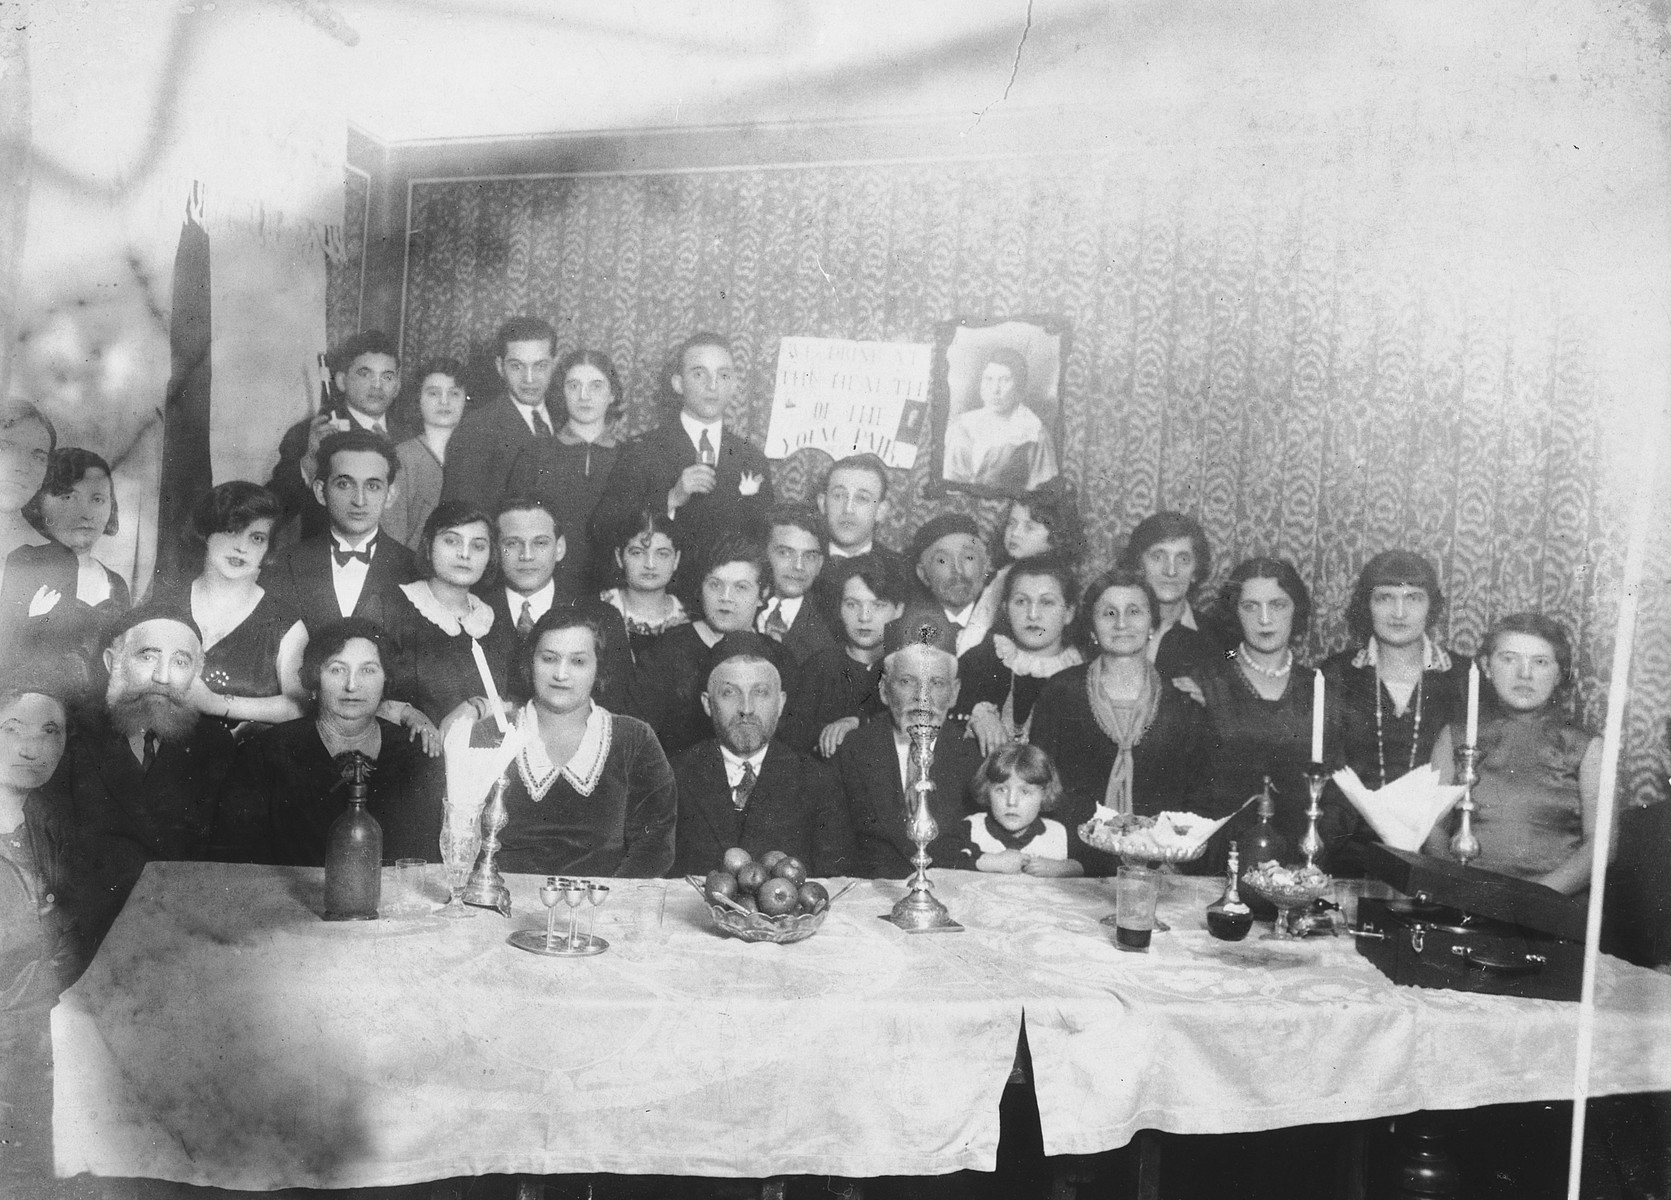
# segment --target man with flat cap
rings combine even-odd
[[[907,835],[907,788],[923,767],[915,762],[911,731],[923,725],[934,730],[927,769],[934,786],[929,806],[941,833],[928,849],[935,867],[954,867],[967,813],[970,785],[983,756],[960,722],[947,720],[959,690],[953,635],[946,621],[930,619],[911,622],[904,618],[889,625],[881,691],[889,713],[867,721],[843,740],[832,761],[845,803],[854,839],[853,876],[903,878],[913,871],[914,846]]]
[[[976,615],[976,602],[987,579],[989,562],[986,544],[974,519],[962,513],[943,513],[927,521],[917,532],[910,547],[909,562],[922,589],[901,618],[911,624],[933,619],[947,626],[953,638],[953,651],[958,657],[983,641],[990,624]]]
[[[68,807],[86,850],[90,899],[89,946],[96,946],[119,911],[146,863],[153,860],[199,860],[208,858],[217,802],[235,751],[232,736],[220,722],[202,719],[186,695],[202,666],[202,638],[194,621],[184,609],[151,603],[131,610],[112,628],[103,657],[108,680],[103,711],[76,730],[69,747]]]
[[[784,649],[772,639],[750,631],[725,635],[711,651],[701,703],[713,724],[715,736],[694,746],[675,759],[673,768],[679,789],[674,873],[703,873],[718,868],[725,849],[741,845],[757,860],[770,850],[781,850],[801,860],[812,875],[848,875],[852,840],[845,809],[828,768],[801,755],[774,737],[785,699],[779,664]]]

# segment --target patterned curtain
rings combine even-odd
[[[1087,571],[1107,565],[1135,522],[1160,507],[1198,514],[1214,545],[1213,587],[1241,557],[1264,552],[1292,559],[1313,588],[1317,615],[1305,649],[1313,660],[1346,643],[1343,614],[1357,569],[1379,549],[1408,546],[1439,562],[1449,608],[1442,636],[1472,652],[1492,618],[1527,607],[1559,617],[1575,632],[1583,716],[1600,727],[1626,528],[1606,426],[1619,406],[1597,370],[1596,317],[1550,268],[1540,274],[1500,238],[1488,258],[1414,228],[1343,157],[1298,179],[1255,178],[1232,187],[1202,166],[1156,179],[1110,157],[804,166],[415,184],[404,336],[408,356],[481,354],[504,317],[528,311],[554,320],[563,346],[601,348],[614,358],[629,388],[629,432],[653,425],[663,356],[686,332],[707,327],[733,334],[750,384],[729,419],[759,440],[767,427],[778,338],[791,334],[927,342],[942,318],[1058,313],[1075,327],[1063,382],[1065,474],[1079,487],[1093,548]],[[1661,588],[1658,607],[1643,620],[1626,757],[1626,792],[1645,801],[1657,793],[1666,714],[1671,708],[1671,622]],[[939,506],[973,511],[990,530],[1003,519],[995,503],[928,499],[926,456],[895,498],[885,535],[896,545]],[[790,498],[809,494],[825,461],[806,452],[779,465],[778,486]]]

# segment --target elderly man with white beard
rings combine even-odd
[[[88,936],[94,946],[102,939],[147,862],[154,860],[199,860],[211,857],[210,841],[218,801],[233,755],[234,741],[221,722],[203,721],[185,696],[202,663],[201,633],[187,612],[150,603],[129,611],[111,632],[103,658],[109,678],[103,710],[74,730],[68,753],[68,800],[72,822],[84,844],[90,899]]]
[[[712,720],[716,735],[690,748],[672,762],[679,791],[674,874],[702,874],[720,867],[725,850],[742,846],[757,860],[769,851],[780,850],[800,860],[812,876],[848,875],[852,835],[829,769],[774,738],[785,701],[780,664],[788,654],[776,641],[751,631],[727,633],[710,653],[701,704]]]

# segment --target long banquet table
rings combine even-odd
[[[935,886],[966,933],[909,937],[877,918],[904,890],[894,881],[865,881],[841,899],[817,936],[793,946],[745,943],[715,934],[698,897],[683,881],[616,881],[596,924],[610,951],[580,960],[537,957],[506,945],[511,929],[544,925],[535,877],[510,876],[514,915],[322,923],[320,871],[211,864],[151,863],[93,964],[53,1013],[56,1169],[249,1189],[370,1187],[473,1174],[614,1172],[719,1176],[931,1174],[994,1167],[1000,1102],[1025,1016],[1046,1153],[1091,1153],[1124,1145],[1143,1127],[1182,1133],[1234,1132],[1571,1095],[1578,1005],[1393,987],[1345,940],[1216,942],[1203,929],[1208,881],[1174,879],[1160,909],[1174,931],[1156,935],[1150,954],[1119,953],[1098,919],[1112,909],[1108,884],[939,872]],[[1592,1092],[1671,1090],[1671,978],[1605,958],[1600,975]]]

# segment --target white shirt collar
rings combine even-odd
[[[699,449],[701,434],[706,429],[717,457],[720,446],[723,430],[723,419],[709,423],[699,421],[681,408],[679,419],[693,447]]]
[[[550,423],[550,414],[545,401],[533,406],[524,405],[507,391],[507,395],[511,400],[515,409],[531,432],[537,432],[533,415],[536,411],[545,416],[548,423]]]
[[[337,549],[345,550],[366,550],[371,553],[375,549],[371,544],[376,538],[379,531],[375,529],[364,535],[357,541],[351,541],[333,528],[330,535]]]
[[[765,745],[753,754],[745,757],[736,754],[722,743],[720,747],[727,775],[728,785],[735,789],[741,781],[745,763],[752,765],[757,779],[760,774],[769,745]]]
[[[972,602],[956,612],[949,611],[945,612],[947,619],[960,627],[967,627],[971,619],[976,606],[975,602]]]
[[[377,417],[370,417],[349,405],[344,404],[350,417],[360,428],[386,436],[388,432],[386,420],[386,415]]]
[[[507,606],[513,622],[519,620],[523,603],[528,601],[533,618],[537,620],[548,612],[554,603],[555,591],[554,578],[539,589],[526,595],[507,587],[505,591]]]
[[[769,618],[773,611],[781,612],[784,623],[789,626],[793,625],[806,597],[804,596],[789,598],[772,596],[757,617],[757,630],[763,632]]]
[[[848,549],[841,547],[832,541],[828,545],[828,556],[840,558],[858,557],[870,553],[874,548],[874,538],[864,544],[862,548],[856,549]]]

